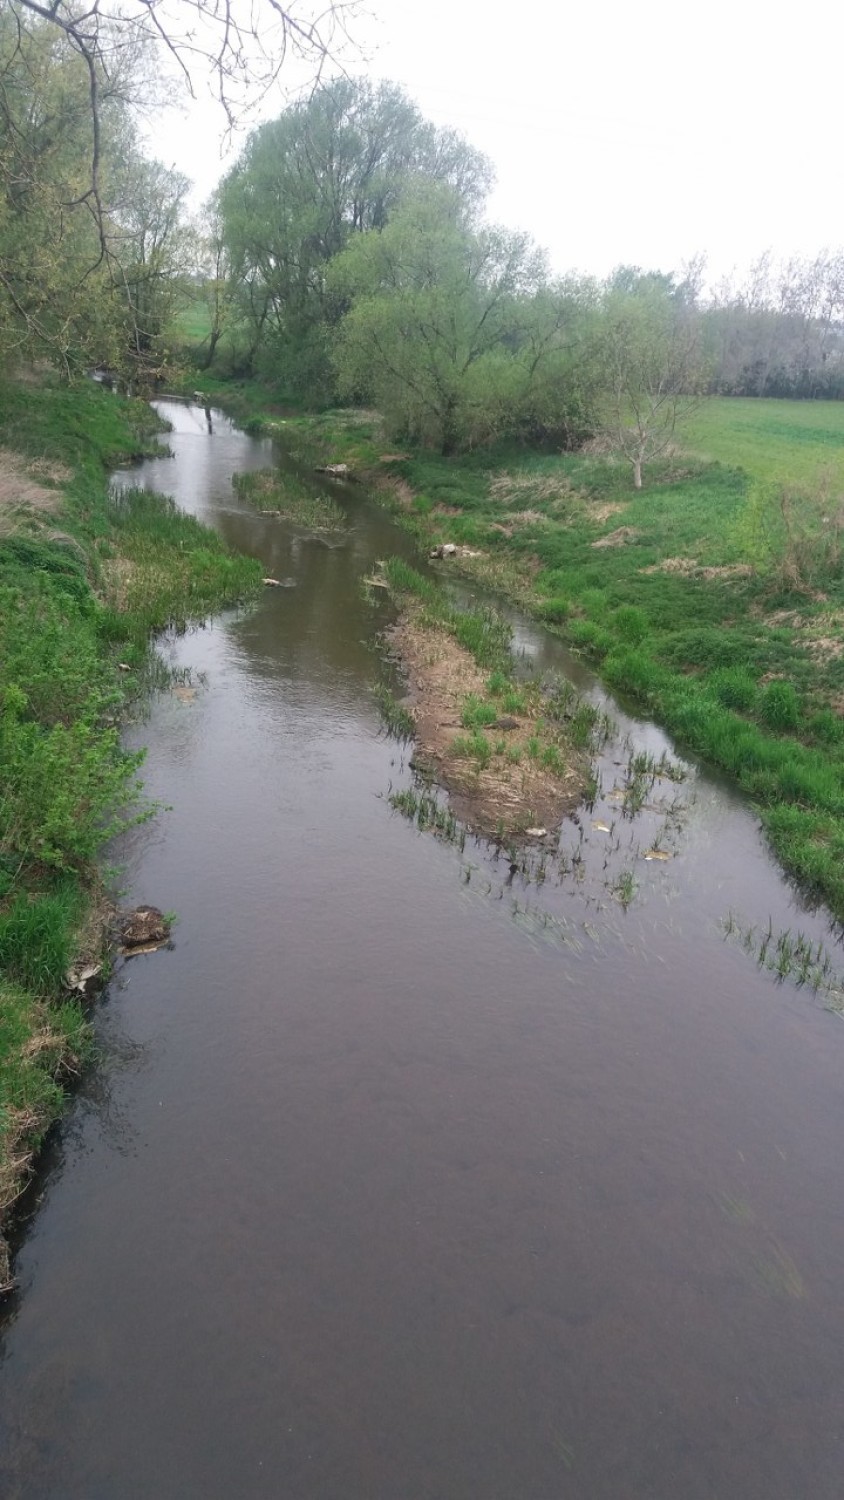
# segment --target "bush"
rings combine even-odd
[[[19,699],[10,700],[8,691],[0,723],[0,769],[5,793],[0,803],[0,854],[58,869],[85,869],[104,843],[133,820],[117,810],[132,807],[138,796],[134,775],[144,756],[123,751],[116,730],[101,730],[83,718],[71,725],[56,724],[46,729],[23,718]]]

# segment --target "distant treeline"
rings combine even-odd
[[[192,303],[199,326],[193,357],[223,373],[264,377],[290,396],[319,407],[342,401],[378,406],[397,437],[451,451],[505,437],[564,448],[609,435],[634,464],[653,453],[653,414],[665,439],[681,406],[705,393],[815,397],[844,396],[844,254],[778,266],[765,256],[745,281],[704,292],[700,263],[676,275],[623,267],[607,280],[551,274],[546,256],[524,233],[490,225],[483,214],[493,176],[490,163],[458,133],[433,126],[397,86],[343,78],[328,82],[253,133],[198,224],[186,215],[187,180],[142,155],[134,110],[147,89],[144,56],[124,46],[98,80],[96,132],[92,134],[90,72],[62,32],[13,2],[0,13],[0,358],[50,360],[67,375],[99,363],[144,381],[172,369],[178,313]]]

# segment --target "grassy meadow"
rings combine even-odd
[[[230,554],[215,535],[177,511],[168,499],[141,491],[109,492],[108,468],[155,447],[160,423],[146,403],[122,401],[90,383],[78,389],[6,384],[0,387],[0,805],[0,1220],[19,1190],[31,1155],[60,1106],[63,1083],[78,1068],[89,1044],[83,1009],[66,988],[65,976],[73,965],[101,960],[104,937],[97,856],[105,841],[146,812],[138,777],[140,757],[121,748],[120,718],[156,677],[150,634],[165,626],[179,627],[249,593],[260,581],[257,563]],[[9,1277],[0,1235],[0,1289]]]
[[[799,485],[810,484],[829,475],[844,485],[844,406],[838,401],[799,401],[740,398],[718,398],[704,404],[686,423],[681,439],[684,447],[704,459],[739,468],[755,480]]]

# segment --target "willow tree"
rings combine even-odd
[[[375,403],[396,433],[449,453],[460,447],[487,440],[509,425],[525,388],[526,366],[519,353],[525,309],[545,277],[544,259],[526,236],[491,227],[472,228],[458,195],[445,188],[420,184],[382,231],[360,235],[332,265],[331,285],[350,303],[339,330],[336,358],[342,393]]]
[[[220,225],[249,337],[251,358],[265,345],[264,366],[303,393],[315,396],[330,394],[332,382],[331,353],[334,326],[344,309],[326,275],[327,267],[355,235],[384,229],[412,183],[421,178],[451,187],[466,205],[478,205],[488,189],[491,171],[486,159],[454,132],[440,130],[424,120],[416,105],[396,85],[343,78],[328,83],[252,133],[237,164],[224,180],[217,198]]]

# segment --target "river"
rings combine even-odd
[[[171,809],[124,839],[119,852],[129,899],[177,911],[172,948],[123,963],[95,1015],[100,1055],[49,1150],[16,1262],[20,1285],[0,1331],[0,1491],[7,1500],[725,1500],[840,1500],[844,1458],[844,1026],[808,988],[779,983],[722,930],[727,913],[836,942],[822,914],[806,912],[767,854],[752,808],[695,766],[681,784],[658,783],[638,817],[623,818],[617,787],[630,746],[672,751],[659,730],[626,714],[552,638],[515,616],[516,646],[542,667],[568,671],[619,726],[601,757],[601,796],[561,833],[562,858],[525,874],[470,838],[463,848],[419,831],[389,806],[389,791],[411,784],[408,750],[383,734],[373,694],[388,603],[366,601],[360,583],[377,559],[413,546],[359,486],[337,487],[351,524],[343,545],[327,545],[237,502],[230,474],[274,461],[271,443],[241,434],[222,415],[170,402],[173,455],[117,477],[166,490],[290,586],[266,590],[256,606],[161,644],[173,665],[190,669],[188,691],[161,693],[127,739],[148,746],[147,790]],[[637,891],[626,909],[610,888],[627,870]],[[645,860],[654,845],[674,857]]]

